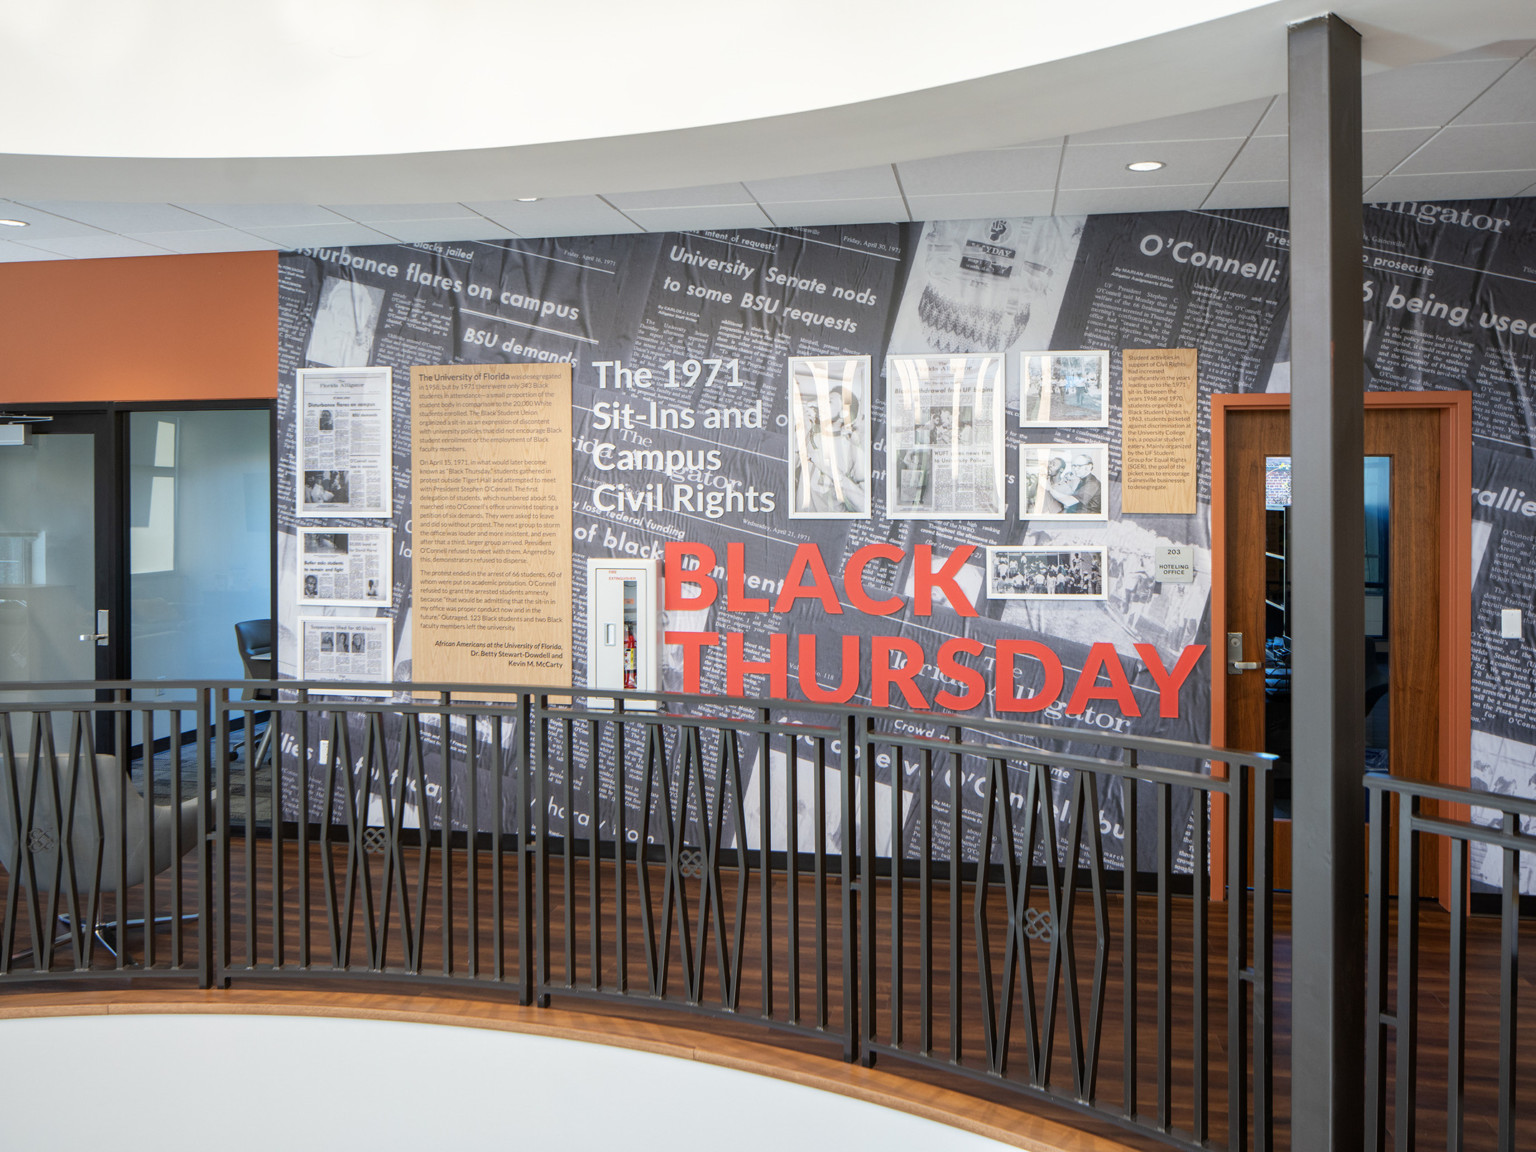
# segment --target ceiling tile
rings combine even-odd
[[[1229,137],[1245,137],[1251,133],[1268,108],[1271,97],[1186,114],[1072,135],[1069,143],[1127,143],[1188,140],[1202,140]]]
[[[1536,40],[1510,40],[1497,42],[1463,52],[1439,58],[1440,62],[1451,61],[1499,59],[1514,60],[1525,56],[1536,48]]]
[[[42,238],[65,237],[81,237],[107,234],[102,230],[12,201],[0,201],[0,218],[16,219],[26,221],[28,225],[25,229],[3,228],[5,241],[31,243]]]
[[[393,243],[393,237],[356,223],[338,220],[333,223],[297,226],[251,226],[250,231],[260,237],[281,245],[286,249],[306,247],[362,246]]]
[[[982,151],[901,163],[897,167],[902,187],[910,201],[912,197],[1031,191],[1052,188],[1055,184],[1061,157],[1060,147],[1027,147]]]
[[[1048,188],[1041,190],[965,194],[957,193],[907,197],[913,220],[961,220],[991,218],[1016,218],[1047,215],[1051,214],[1054,191]]]
[[[1288,137],[1256,137],[1247,142],[1223,177],[1221,184],[1278,183],[1283,190],[1288,180]],[[1390,171],[1435,133],[1429,129],[1394,129],[1364,132],[1362,144],[1363,174],[1368,178],[1378,177]]]
[[[1214,188],[1201,206],[1208,209],[1228,209],[1274,207],[1286,207],[1288,203],[1288,180],[1239,181],[1224,180]]]
[[[1528,59],[1517,64],[1506,73],[1489,89],[1452,122],[1457,125],[1527,122],[1536,119],[1536,60]]]
[[[344,218],[318,205],[300,204],[189,204],[179,206],[216,222],[239,228],[249,229],[304,226],[344,222]]]
[[[1288,136],[1254,136],[1246,142],[1222,178],[1222,182],[1266,182],[1279,181],[1283,184],[1288,178]]]
[[[1160,142],[1155,144],[1098,144],[1081,145],[1069,140],[1063,161],[1060,188],[1101,190],[1122,187],[1129,190],[1169,186],[1186,186],[1203,182],[1208,186],[1221,177],[1244,141],[1237,139]],[[1127,170],[1126,165],[1139,160],[1161,160],[1167,167],[1150,173],[1135,173]]]
[[[344,205],[330,204],[322,206],[327,210],[363,224],[431,219],[442,220],[473,217],[477,215],[456,202],[413,204],[356,204]]]
[[[1509,59],[1465,54],[1463,58],[1439,60],[1371,74],[1363,79],[1362,88],[1364,126],[1367,130],[1416,127],[1440,128],[1510,69]],[[1283,92],[1260,123],[1254,135],[1285,135],[1288,130],[1288,105]]]
[[[1452,126],[1443,130],[1405,161],[1396,174],[1502,171],[1531,166],[1536,159],[1536,123],[1521,124]]]
[[[1186,210],[1198,209],[1211,190],[1210,183],[1187,185],[1163,185],[1155,187],[1082,189],[1064,190],[1057,193],[1055,211],[1056,215],[1067,215]]]
[[[1363,126],[1367,129],[1422,127],[1438,127],[1447,123],[1509,69],[1509,62],[1501,60],[1454,62],[1431,62],[1374,74],[1364,79],[1362,95]]]
[[[1055,136],[1057,137],[1021,140],[1017,142],[999,146],[990,150],[1039,149],[1052,149],[1059,152],[1066,142],[1066,136]]]
[[[375,222],[375,228],[404,243],[424,243],[438,241],[457,241],[503,239],[516,238],[517,234],[476,214],[450,219],[429,219]]]
[[[744,205],[700,206],[641,209],[630,209],[626,213],[648,232],[683,231],[695,231],[719,228],[763,228],[772,223],[756,202]]]
[[[210,228],[206,230],[129,233],[130,238],[181,254],[274,250],[278,250],[281,245],[236,229]]]
[[[78,259],[109,258],[168,255],[165,248],[122,236],[106,233],[98,233],[92,236],[54,237],[31,241],[39,247],[58,255]]]
[[[1453,173],[1445,174],[1412,174],[1394,173],[1375,182],[1368,188],[1368,200],[1375,203],[1401,200],[1502,198],[1518,195],[1536,180],[1536,168],[1525,170]]]
[[[464,206],[487,217],[493,222],[523,237],[545,237],[579,235],[606,235],[642,232],[638,225],[596,195],[542,199],[534,202],[512,201],[467,202]]]
[[[715,207],[754,204],[753,198],[741,183],[722,184],[684,188],[610,194],[603,197],[611,204],[627,213],[631,209],[670,209],[690,207]]]
[[[1363,174],[1368,177],[1378,176],[1391,171],[1412,153],[1417,148],[1434,135],[1434,129],[1412,129],[1369,130],[1363,133],[1362,150]]]
[[[165,232],[182,229],[203,230],[211,227],[208,219],[169,204],[159,203],[118,203],[79,201],[29,201],[31,207],[95,227],[118,233],[151,232]]]
[[[887,164],[873,167],[822,173],[804,176],[748,181],[744,185],[748,192],[761,203],[784,203],[832,200],[858,200],[900,195],[892,167]]]
[[[1287,94],[1283,92],[1275,97],[1254,132],[1254,136],[1285,136],[1288,130],[1288,109]]]
[[[860,199],[797,201],[785,202],[763,202],[761,207],[776,226],[802,226],[828,224],[849,224],[880,223],[907,220],[907,207],[898,195]]]
[[[0,241],[0,263],[54,260],[64,258],[57,254],[26,246],[5,241]]]

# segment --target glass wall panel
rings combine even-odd
[[[271,556],[269,411],[263,410],[132,412],[129,418],[129,564],[133,678],[138,679],[239,679],[244,675],[233,628],[238,621],[269,618]]]

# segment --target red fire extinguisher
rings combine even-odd
[[[637,646],[634,623],[625,622],[624,651],[624,671],[623,688],[628,689],[634,689],[638,687],[638,661]]]

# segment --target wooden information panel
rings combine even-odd
[[[569,685],[571,673],[571,366],[539,365],[413,366],[411,373],[413,627],[412,636],[413,680],[420,682]]]
[[[1122,407],[1121,512],[1128,514],[1194,514],[1197,510],[1197,353],[1195,349],[1125,349],[1122,354]]]

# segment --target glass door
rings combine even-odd
[[[118,674],[118,621],[114,598],[117,550],[111,546],[110,494],[113,463],[111,425],[106,413],[60,413],[47,422],[27,425],[5,424],[6,412],[0,411],[6,435],[0,441],[0,685],[108,679]],[[23,701],[44,701],[71,694],[33,690],[19,695]]]

